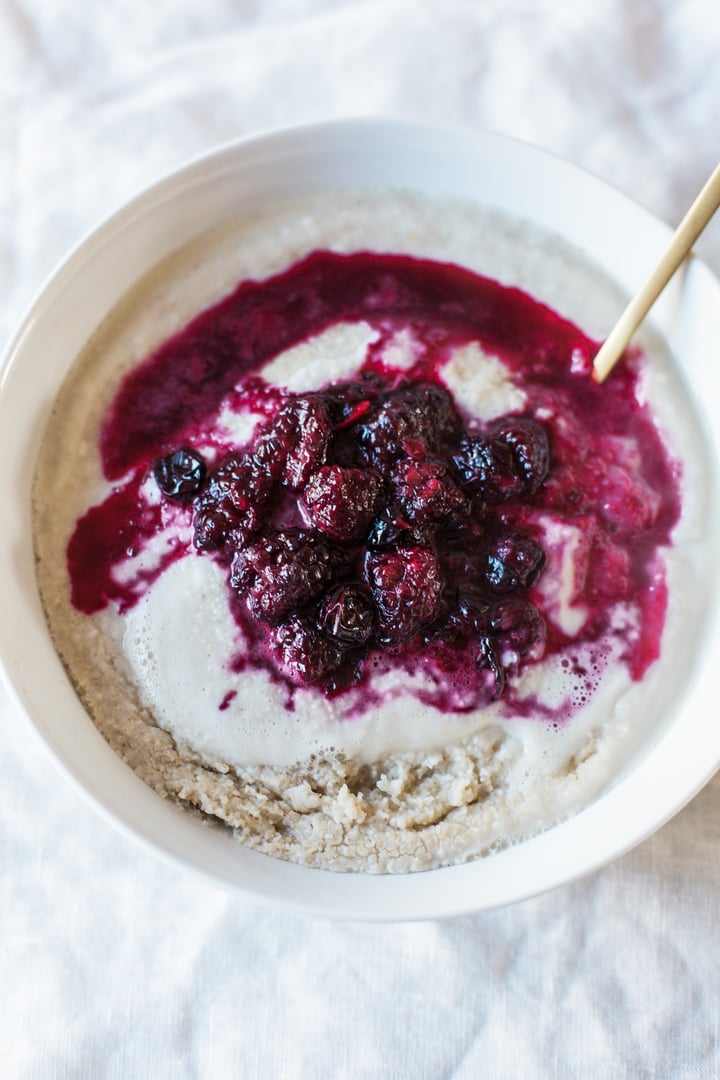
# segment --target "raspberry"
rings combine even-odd
[[[610,464],[600,488],[600,501],[601,515],[617,532],[641,532],[651,526],[656,520],[660,505],[660,496],[639,478],[634,478],[622,467]]]
[[[362,452],[371,463],[385,468],[404,453],[404,445],[407,440],[422,443],[432,451],[440,451],[456,439],[460,428],[460,421],[449,393],[441,387],[431,383],[418,383],[397,390],[388,394],[367,420],[361,420],[357,425],[357,436]]]
[[[392,473],[392,482],[397,500],[410,522],[420,525],[443,522],[464,516],[469,510],[468,501],[444,465],[435,461],[418,461],[405,459],[397,462]]]
[[[280,655],[281,660],[293,678],[305,683],[312,683],[320,681],[335,672],[343,662],[345,650],[336,642],[327,637],[305,616],[294,615],[274,630],[274,644]]]
[[[303,496],[310,520],[317,529],[339,542],[360,541],[367,532],[382,500],[383,486],[380,476],[373,470],[356,468],[343,468],[338,465],[322,466],[311,476]]]
[[[606,537],[596,536],[593,540],[591,549],[589,571],[586,587],[588,594],[593,598],[623,595],[628,595],[632,590],[631,561],[630,554],[625,548],[614,545]]]
[[[381,626],[385,640],[391,642],[406,642],[436,617],[443,584],[439,563],[433,552],[426,548],[417,546],[386,551],[370,552],[366,558],[365,573],[377,607]]]
[[[255,452],[256,459],[275,478],[279,478],[287,486],[295,490],[301,489],[306,485],[311,474],[325,463],[332,436],[332,424],[326,404],[320,394],[309,394],[294,397],[281,408],[271,425],[262,435]]]
[[[160,491],[167,497],[180,502],[188,502],[201,490],[206,474],[206,466],[201,456],[189,448],[183,448],[157,460],[153,463],[153,474]]]
[[[361,646],[369,640],[373,633],[375,621],[375,609],[371,598],[366,589],[359,585],[345,585],[334,590],[326,596],[321,605],[317,622],[329,637],[346,647]]]
[[[241,596],[245,596],[249,610],[258,619],[273,624],[304,607],[317,597],[338,577],[344,574],[349,566],[349,556],[330,542],[308,531],[297,529],[288,529],[261,539],[237,552],[232,564],[231,583]]]
[[[230,453],[209,474],[205,489],[194,502],[195,509],[193,522],[195,547],[202,551],[220,550],[224,548],[243,546],[258,529],[263,521],[263,513],[272,493],[272,481],[258,463],[249,455]]]

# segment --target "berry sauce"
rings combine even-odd
[[[78,520],[67,554],[73,605],[88,615],[112,604],[121,614],[131,608],[172,562],[183,557],[213,558],[226,574],[229,605],[245,644],[230,665],[235,672],[253,665],[287,688],[287,705],[308,688],[334,697],[361,685],[364,707],[379,703],[372,676],[396,669],[425,676],[415,696],[443,711],[466,712],[500,699],[514,714],[550,716],[537,698],[515,694],[516,677],[543,658],[557,656],[591,692],[595,676],[586,664],[602,664],[611,637],[614,653],[637,681],[658,656],[668,595],[660,549],[668,545],[680,513],[679,468],[667,455],[648,408],[638,401],[638,362],[630,355],[601,388],[589,374],[598,344],[532,297],[458,267],[404,256],[316,252],[266,282],[247,281],[169,340],[122,381],[102,423],[99,451],[112,494]],[[265,384],[258,371],[279,353],[340,322],[362,321],[377,333],[355,377],[300,395]],[[463,413],[443,384],[443,370],[456,348],[474,342],[503,362],[510,380],[526,395],[522,411],[484,424]],[[263,417],[247,445],[234,445],[215,423],[221,408]],[[414,365],[401,372],[385,363],[385,348],[398,332],[408,330],[414,339]],[[572,536],[567,597],[579,622],[571,628],[558,612],[556,591],[543,583],[556,580]],[[153,558],[131,563],[153,543]],[[228,709],[234,690],[218,706]]]

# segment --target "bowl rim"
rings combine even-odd
[[[714,752],[695,764],[690,783],[680,784],[662,813],[639,813],[622,842],[601,843],[602,820],[596,820],[604,795],[567,820],[523,843],[533,845],[535,854],[533,884],[515,882],[506,898],[480,897],[462,888],[478,876],[472,869],[478,862],[402,875],[343,874],[282,863],[282,873],[299,891],[281,894],[271,881],[232,881],[143,829],[90,789],[61,747],[49,737],[26,694],[5,645],[12,634],[4,605],[0,611],[0,676],[17,711],[24,716],[56,766],[102,815],[122,832],[173,865],[188,868],[223,887],[290,910],[339,918],[384,921],[452,917],[523,900],[584,877],[630,850],[667,822],[701,790],[720,766],[720,735]],[[293,145],[355,134],[384,141],[417,138],[447,145],[461,139],[497,147],[511,147],[577,177],[589,190],[600,191],[650,226],[661,243],[670,238],[670,228],[614,186],[556,154],[502,134],[461,127],[368,117],[361,117],[277,128],[227,141],[180,164],[105,215],[99,223],[85,232],[37,289],[0,359],[0,415],[4,410],[6,384],[41,313],[61,291],[70,276],[117,232],[150,211],[162,198],[172,198],[178,184],[189,183],[215,163],[233,168],[232,158],[246,151],[291,153]],[[599,843],[587,845],[571,873],[556,874],[551,859],[543,863],[543,850],[548,848],[547,837],[576,831],[578,820]],[[306,896],[307,874],[317,882],[328,876],[357,883],[361,888],[344,888],[324,900],[313,885]],[[720,283],[695,256],[692,267],[718,291]],[[421,888],[422,880],[437,875],[459,887]],[[512,848],[486,857],[500,864]],[[250,851],[252,862],[271,858]],[[0,544],[0,567],[6,554]]]

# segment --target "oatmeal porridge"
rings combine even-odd
[[[658,342],[632,354],[602,388],[589,375],[597,340],[621,305],[614,287],[554,237],[470,205],[401,193],[347,193],[287,205],[198,239],[151,272],[114,310],[80,355],[55,405],[38,463],[34,503],[38,579],[53,639],[81,699],[110,746],[159,794],[234,830],[240,841],[270,855],[340,871],[405,872],[466,861],[538,832],[584,807],[615,778],[660,716],[674,685],[664,655],[681,649],[696,534],[693,418]]]

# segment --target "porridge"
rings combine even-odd
[[[689,646],[680,625],[691,618],[697,514],[693,423],[679,384],[656,344],[628,359],[602,388],[589,375],[596,339],[620,305],[614,288],[555,238],[468,205],[400,193],[350,193],[282,207],[191,243],[141,281],[97,331],[67,378],[49,423],[38,466],[34,502],[38,577],[51,633],[80,697],[110,746],[158,793],[234,830],[240,841],[270,855],[337,870],[404,872],[467,861],[544,829],[582,808],[619,775],[672,698],[674,673],[657,659],[670,650],[681,660]]]

